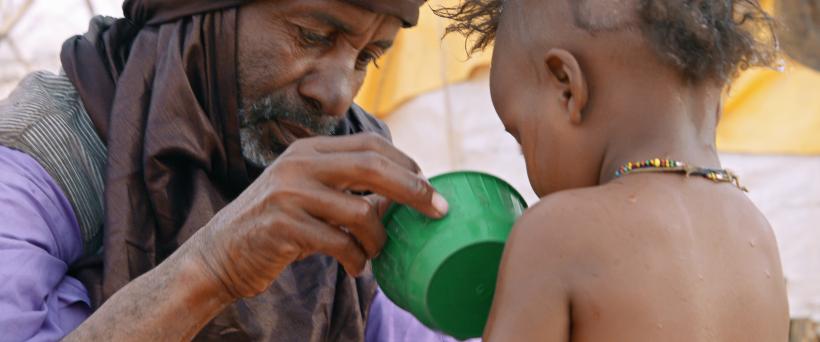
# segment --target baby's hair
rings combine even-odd
[[[659,57],[677,67],[686,78],[693,81],[708,79],[725,82],[741,71],[753,66],[770,66],[777,60],[777,43],[773,28],[775,22],[762,8],[757,0],[634,0],[636,11],[633,23],[639,27]],[[499,19],[506,0],[463,0],[456,6],[435,9],[437,15],[454,20],[446,29],[447,34],[455,32],[465,35],[471,43],[468,50],[472,52],[483,50],[493,42]],[[571,4],[575,25],[588,31],[597,31],[618,29],[590,16],[589,0],[566,0]]]

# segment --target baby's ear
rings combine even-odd
[[[562,107],[573,124],[580,124],[583,120],[582,113],[587,104],[588,98],[588,89],[586,81],[582,71],[575,57],[568,51],[561,49],[550,49],[545,56],[545,65],[547,69],[547,76],[549,81],[560,90],[560,98]]]

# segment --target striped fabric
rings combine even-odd
[[[106,148],[96,133],[92,124],[74,87],[65,75],[56,75],[46,72],[36,72],[25,77],[7,99],[0,101],[0,144],[24,152],[38,161],[60,186],[72,205],[81,229],[86,254],[97,253],[101,247],[102,239],[101,235],[104,216],[103,203],[104,175],[106,159]]]

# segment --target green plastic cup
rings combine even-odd
[[[486,324],[494,292],[498,270],[504,246],[514,222],[526,208],[526,203],[518,192],[505,181],[485,173],[460,171],[437,176],[430,179],[431,184],[448,200],[450,207],[448,215],[438,220],[430,219],[410,207],[394,204],[383,217],[388,239],[380,255],[372,263],[375,276],[384,293],[397,305],[410,312],[425,325],[459,339],[465,339],[480,336]]]

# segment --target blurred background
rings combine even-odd
[[[749,195],[768,217],[777,236],[789,293],[794,341],[817,341],[820,330],[815,322],[820,321],[820,165],[820,0],[762,0],[762,4],[780,21],[779,33],[783,55],[782,68],[748,70],[734,82],[724,99],[724,111],[718,133],[718,147],[725,167],[736,171],[750,191]],[[447,22],[435,16],[430,9],[453,1],[431,1],[423,8],[419,26],[400,33],[392,50],[380,59],[378,68],[372,68],[357,99],[358,103],[387,122],[392,130],[395,144],[418,161],[427,175],[458,169],[481,170],[502,177],[518,188],[530,203],[538,200],[529,186],[522,156],[516,143],[504,130],[493,109],[489,94],[488,75],[491,50],[467,58],[464,39],[455,35],[441,39]],[[6,97],[25,74],[37,70],[60,71],[59,52],[63,41],[71,35],[84,33],[91,15],[122,16],[121,0],[0,0],[0,99]]]

